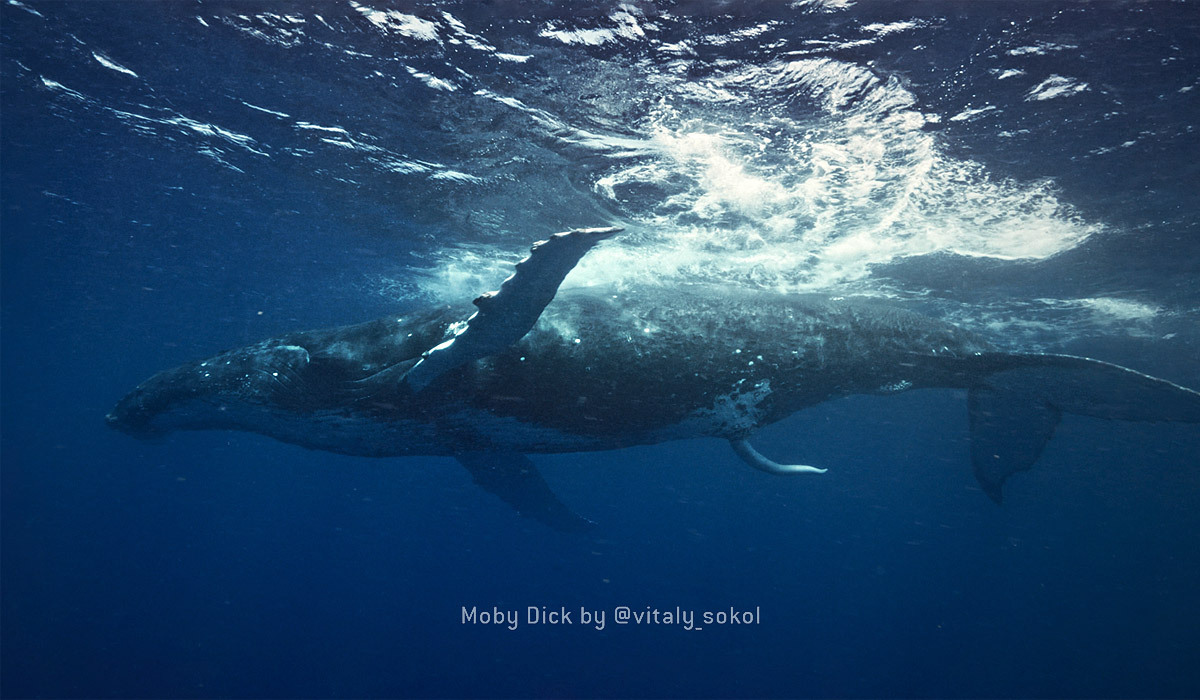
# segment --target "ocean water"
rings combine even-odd
[[[628,231],[587,256],[565,285],[719,283],[754,289],[877,296],[980,332],[1005,349],[1087,355],[1200,388],[1200,14],[1193,3],[743,2],[373,2],[5,2],[0,7],[0,234],[2,238],[0,689],[5,697],[950,697],[1200,696],[1200,427],[1066,417],[1034,470],[1013,477],[998,508],[971,477],[964,392],[934,391],[835,400],[760,431],[762,451],[829,468],[821,477],[786,479],[751,471],[715,439],[534,459],[563,501],[598,524],[590,534],[562,534],[516,515],[448,459],[362,459],[309,451],[248,433],[183,433],[148,444],[107,429],[103,416],[134,385],[158,370],[284,332],[356,322],[493,290],[533,241],[574,226],[624,225]],[[756,613],[750,624],[616,624],[616,609]],[[519,625],[463,623],[463,609],[517,611]],[[528,607],[572,610],[571,624],[529,623]],[[605,628],[580,620],[580,610],[607,612]]]

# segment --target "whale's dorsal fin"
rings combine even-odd
[[[441,375],[466,363],[492,355],[519,340],[532,328],[544,309],[554,297],[562,281],[584,255],[597,244],[624,229],[614,227],[578,229],[556,234],[549,239],[535,244],[527,258],[517,264],[514,272],[497,291],[485,293],[473,301],[479,310],[469,318],[466,325],[452,338],[425,352],[419,362],[402,377],[402,382],[415,392],[420,392]]]

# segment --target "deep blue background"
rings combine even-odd
[[[4,696],[1196,696],[1200,690],[1200,433],[1195,426],[1122,424],[1067,417],[1035,470],[1012,479],[1003,508],[989,503],[969,475],[964,394],[943,391],[838,400],[761,431],[760,449],[830,468],[822,478],[777,479],[748,470],[718,441],[693,441],[607,453],[534,457],[565,502],[600,524],[591,535],[562,535],[515,516],[447,459],[357,459],[307,451],[248,434],[196,433],[143,444],[106,429],[102,416],[121,395],[156,370],[280,332],[363,320],[420,302],[375,294],[368,282],[439,249],[473,241],[450,217],[464,195],[446,185],[406,191],[405,182],[336,149],[289,161],[295,133],[237,101],[317,115],[432,162],[465,164],[521,150],[526,128],[464,106],[454,113],[417,89],[402,104],[370,80],[303,48],[294,51],[206,29],[197,19],[254,15],[255,5],[32,3],[4,5],[0,148],[2,225],[2,687]],[[1001,109],[992,122],[940,122],[945,146],[985,163],[999,176],[1050,179],[1107,233],[1045,264],[1006,266],[935,255],[885,272],[970,307],[1000,293],[1033,299],[1067,288],[1079,297],[1134,294],[1166,309],[1147,333],[1075,334],[1064,328],[1057,346],[1200,387],[1197,90],[1179,91],[1200,69],[1196,9],[1183,4],[1066,6],[887,5],[827,13],[787,11],[772,3],[723,16],[694,5],[675,6],[679,26],[717,33],[778,16],[777,35],[844,34],[865,23],[930,17],[919,53],[908,38],[839,54],[903,77],[928,111],[950,116],[975,103],[991,47],[1057,39],[1083,48],[1053,54],[1057,71],[1102,87],[1034,113]],[[460,624],[460,606],[720,609],[760,606],[762,625],[688,632],[675,627],[481,629]],[[475,77],[555,93],[555,41],[529,39],[539,22],[573,22],[565,9],[499,3],[499,7],[444,5],[502,48],[531,41],[540,58],[514,76],[480,63]],[[605,212],[552,161],[530,168],[523,199],[507,205],[528,217],[528,233],[507,213],[513,250],[565,224],[583,207]],[[108,112],[145,103],[247,134],[274,148],[268,161],[185,128],[139,130]],[[292,6],[298,14],[324,14],[339,30],[321,38],[420,62],[420,52],[372,38],[344,6]],[[654,56],[637,45],[595,48],[590,58],[617,66]],[[90,59],[93,50],[137,71],[143,88]],[[1114,157],[1085,154],[1136,133],[1140,144]],[[45,87],[44,76],[90,96],[83,104]],[[214,144],[240,173],[198,152]],[[738,58],[749,63],[780,49],[759,48]],[[1017,146],[996,133],[1029,129]],[[433,18],[442,7],[402,8]],[[1114,100],[1128,108],[1102,120]]]

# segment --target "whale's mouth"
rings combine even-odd
[[[136,438],[147,439],[163,436],[174,428],[182,408],[191,400],[210,393],[211,389],[200,384],[200,378],[204,376],[199,363],[193,362],[157,374],[143,382],[121,399],[104,418],[109,427]]]
[[[154,412],[146,410],[134,393],[121,400],[105,417],[105,422],[109,427],[136,438],[141,439],[151,439],[163,436],[167,431],[153,424]]]

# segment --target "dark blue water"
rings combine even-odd
[[[761,431],[762,451],[830,468],[821,478],[782,479],[750,471],[719,441],[683,442],[611,453],[533,457],[561,499],[599,524],[591,535],[562,535],[515,515],[449,459],[362,459],[312,452],[245,433],[192,433],[144,444],[105,428],[103,417],[119,397],[154,371],[286,331],[355,322],[493,288],[532,241],[565,227],[624,224],[627,234],[587,258],[567,285],[704,279],[755,288],[880,295],[982,332],[1005,348],[1085,354],[1200,388],[1200,11],[1186,3],[606,3],[583,12],[564,3],[69,3],[8,0],[0,9],[0,167],[2,171],[2,686],[6,697],[749,696],[1200,696],[1200,433],[1194,425],[1115,423],[1067,416],[1034,471],[1012,478],[1003,508],[983,497],[969,471],[965,395],[942,390],[834,401]],[[705,628],[613,624],[614,607],[761,612],[759,624]],[[609,611],[608,626],[523,624],[528,605]],[[461,624],[462,606],[522,611],[519,629]]]

